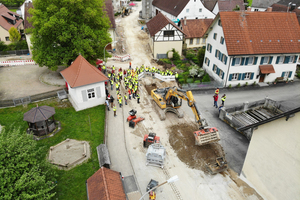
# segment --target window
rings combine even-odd
[[[218,25],[221,26],[222,26],[220,18],[218,21]]]
[[[193,41],[192,37],[189,41],[189,44],[192,45],[193,45]]]
[[[11,41],[9,39],[9,37],[5,37],[6,42],[7,41]]]
[[[200,44],[200,38],[197,38],[196,44]]]
[[[238,78],[239,73],[238,75],[238,73],[234,73],[233,75],[232,73],[232,79],[230,80],[237,80]]]
[[[268,56],[263,56],[265,57],[261,57],[261,61],[260,64],[268,64],[269,60],[270,57]]]
[[[254,11],[258,11],[258,9],[254,9]]]
[[[207,66],[209,66],[210,61],[206,56],[204,61]]]
[[[202,43],[206,43],[206,38],[202,38]]]
[[[287,78],[289,75],[289,71],[285,71],[287,72],[282,72],[282,76],[284,79],[288,79]]]
[[[214,63],[213,67],[213,71],[216,73],[218,68]]]
[[[221,44],[224,44],[224,37],[221,36],[220,41]]]
[[[207,44],[207,51],[211,53],[212,52],[212,48],[211,44]]]
[[[186,13],[189,13],[189,9],[186,9]]]
[[[95,94],[94,89],[89,89],[87,90],[88,98],[89,99],[95,98]]]
[[[199,12],[202,12],[202,8],[199,8]]]
[[[219,77],[223,79],[224,72],[220,69],[219,70],[219,75],[218,73]]]
[[[251,74],[251,72],[247,72],[246,74],[245,72],[244,79],[250,79],[251,77],[252,72]]]
[[[217,33],[214,33],[213,39],[217,40],[216,39],[217,37]]]
[[[235,58],[235,61],[234,65],[240,65],[241,61],[241,59],[242,58],[239,57]]]
[[[297,56],[291,56],[289,62],[290,63],[296,63],[297,61]]]
[[[252,65],[254,60],[254,57],[249,57],[247,58],[246,59],[246,64],[244,65]],[[248,63],[247,61],[248,59]]]
[[[164,37],[174,37],[174,31],[164,31]]]
[[[284,61],[284,56],[277,56],[276,64],[282,64]]]

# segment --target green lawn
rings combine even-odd
[[[16,13],[17,9],[11,9],[9,10]]]
[[[68,171],[55,169],[58,175],[57,182],[57,186],[55,190],[57,193],[54,199],[58,198],[60,200],[67,199],[65,200],[76,199],[80,200],[87,199],[85,181],[99,169],[99,165],[97,156],[96,147],[103,142],[105,121],[105,106],[99,106],[78,112],[76,112],[69,102],[64,103],[60,102],[56,99],[52,99],[41,102],[37,102],[39,106],[46,105],[51,106],[55,108],[56,114],[54,115],[55,119],[61,122],[62,129],[53,137],[38,141],[38,146],[42,147],[43,149],[41,153],[46,160],[47,153],[50,147],[68,138],[73,139],[90,141],[91,150],[91,159],[87,162],[80,165]],[[27,107],[20,106],[11,108],[0,109],[0,124],[8,129],[15,127],[20,127],[20,129],[25,131],[27,127],[27,123],[23,121],[23,114],[28,111],[33,107],[35,107],[37,103],[27,105]],[[89,118],[90,116],[91,130],[89,124]]]

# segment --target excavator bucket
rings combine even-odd
[[[195,145],[201,146],[204,145],[219,141],[220,139],[220,138],[217,127],[216,129],[215,127],[212,128],[205,128],[194,132],[195,140]]]
[[[217,159],[216,157],[216,163],[211,165],[207,165],[206,167],[211,174],[213,175],[224,171],[228,169],[228,165],[226,160],[224,160],[226,159],[222,157],[218,157]]]

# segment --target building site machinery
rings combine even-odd
[[[166,151],[165,147],[160,144],[161,143],[154,143],[149,146],[146,155],[146,165],[148,165],[155,166],[163,168],[164,164],[164,160],[166,155]]]
[[[226,170],[228,167],[227,161],[222,157],[218,157],[217,159],[216,157],[216,162],[215,164],[207,165],[206,167],[211,174],[213,174],[213,175]]]
[[[148,148],[148,146],[155,143],[159,143],[160,141],[160,137],[156,136],[156,133],[148,133],[150,134],[145,134],[144,137],[143,142],[143,146]]]
[[[176,87],[166,87],[168,88],[156,89],[151,90],[151,96],[158,106],[157,110],[160,116],[164,116],[160,119],[165,120],[165,112],[172,112],[178,115],[178,117],[183,117],[183,113],[179,109],[182,104],[182,100],[187,101],[188,106],[191,108],[196,119],[196,121],[199,126],[199,131],[195,131],[194,134],[195,140],[195,144],[200,146],[215,142],[220,140],[220,137],[217,128],[205,128],[207,125],[206,120],[201,118],[199,110],[197,108],[192,92],[180,89]]]

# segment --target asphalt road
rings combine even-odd
[[[202,117],[206,119],[209,126],[218,128],[221,138],[220,142],[224,149],[229,166],[231,168],[236,172],[240,174],[243,166],[244,161],[247,151],[249,143],[245,136],[238,132],[227,124],[222,121],[218,118],[218,109],[213,107],[213,98],[214,90],[202,91],[193,91],[193,94]],[[220,97],[225,93],[227,97],[225,103],[225,107],[231,107],[240,104],[242,104],[247,101],[250,102],[261,100],[267,97],[276,101],[289,101],[290,106],[300,106],[300,81],[295,82],[286,84],[284,83],[268,87],[252,88],[251,87],[245,88],[220,89],[218,105],[221,103]],[[186,113],[192,117],[194,116],[191,109],[187,105],[184,101],[183,103],[183,108]]]

